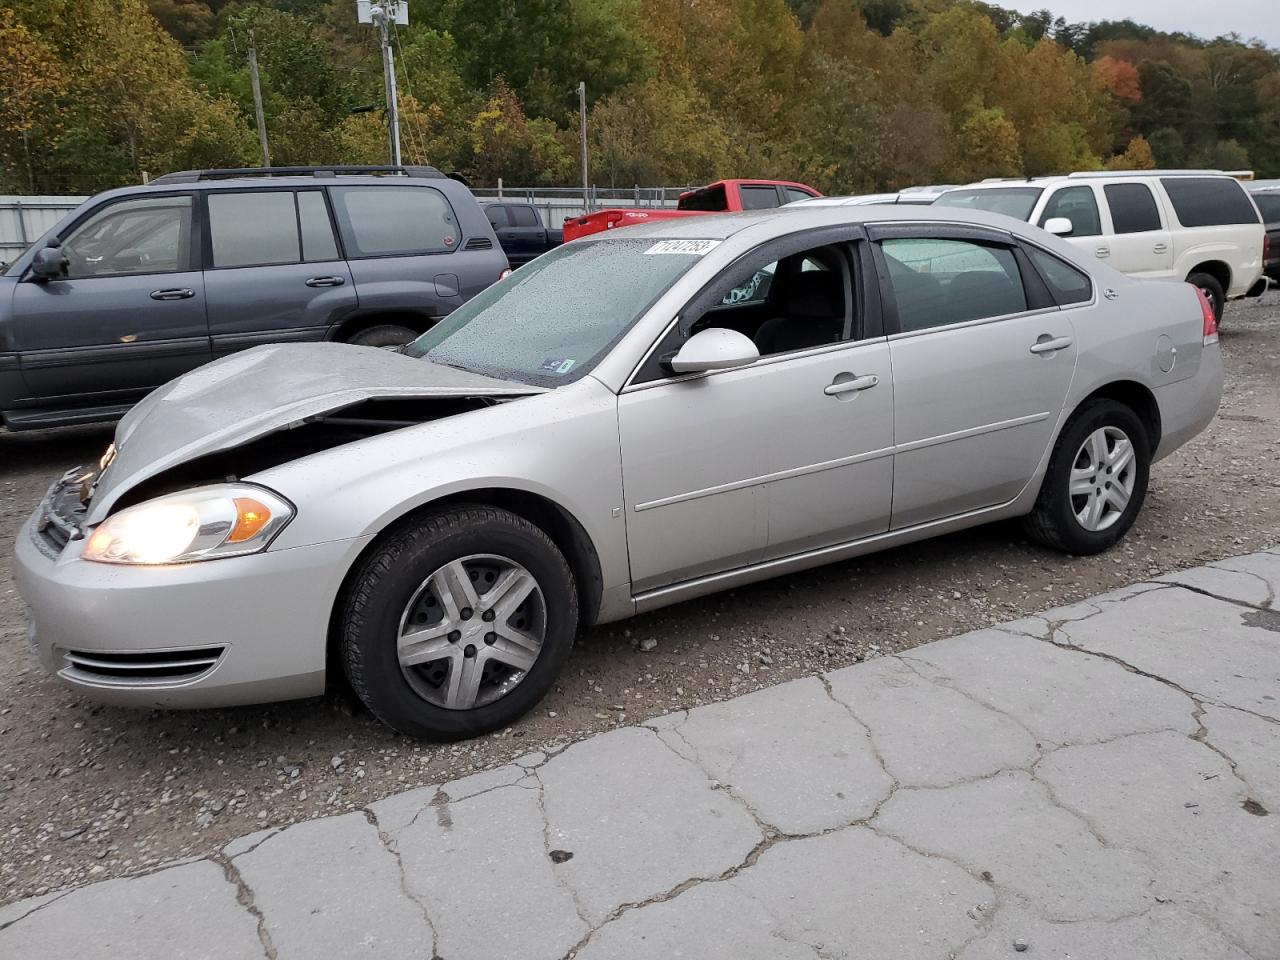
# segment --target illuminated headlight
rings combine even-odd
[[[107,563],[157,565],[172,564],[255,553],[265,549],[296,512],[286,500],[260,487],[244,484],[228,484],[198,488],[161,497],[121,511],[100,524],[90,537],[81,557],[86,560]]]

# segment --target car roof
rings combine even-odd
[[[921,204],[874,204],[834,205],[803,204],[792,207],[730,213],[687,216],[627,227],[582,238],[573,242],[604,242],[615,239],[642,238],[673,239],[727,239],[745,231],[784,234],[816,227],[881,223],[928,222],[963,225],[968,224],[1025,235],[1029,224],[1003,215],[964,208],[944,208]],[[773,230],[765,229],[774,220],[782,221],[773,225]]]

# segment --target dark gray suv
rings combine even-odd
[[[466,186],[430,167],[338,167],[192,171],[166,175],[145,186],[116,189],[94,197],[60,222],[0,275],[0,422],[13,431],[116,419],[146,392],[211,359],[263,343],[333,339],[376,347],[405,343],[495,281],[509,267],[488,220]]]

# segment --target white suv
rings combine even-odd
[[[935,204],[1001,213],[1042,226],[1128,275],[1151,278],[1185,280],[1203,289],[1220,321],[1224,300],[1260,295],[1266,287],[1262,272],[1265,233],[1257,209],[1239,182],[1221,171],[1169,171],[1090,172],[1022,180],[987,181],[945,192]]]

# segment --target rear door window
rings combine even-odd
[[[785,191],[787,202],[791,202],[810,199],[813,195],[797,188],[787,187]]]
[[[780,205],[777,189],[771,185],[741,185],[739,189],[742,207],[745,210],[776,208]]]
[[[246,192],[210,191],[207,198],[212,267],[217,268],[268,266],[340,259],[325,198],[319,189],[299,192],[279,190]]]
[[[1238,181],[1227,177],[1168,177],[1160,180],[1171,201],[1180,224],[1185,227],[1259,223],[1258,215]]]
[[[457,247],[458,227],[452,209],[443,195],[435,189],[427,187],[344,186],[330,188],[337,220],[349,258],[363,258],[448,253]]]
[[[1077,237],[1097,236],[1102,233],[1099,212],[1092,187],[1087,186],[1074,186],[1060,189],[1051,194],[1037,225],[1044,227],[1049,219],[1060,217],[1070,220],[1073,228],[1070,236]]]
[[[1161,230],[1162,226],[1158,209],[1153,195],[1149,187],[1140,183],[1108,184],[1104,186],[1105,197],[1112,216],[1114,233],[1119,234],[1135,233]]]
[[[509,208],[513,219],[514,226],[519,227],[537,227],[541,225],[538,215],[532,207],[522,205]]]
[[[1026,252],[1048,287],[1056,303],[1063,306],[1090,301],[1092,296],[1091,281],[1087,275],[1059,258],[1037,248],[1026,245]]]
[[[881,248],[897,310],[899,332],[911,332],[1022,312],[1029,308],[1016,258],[1008,248],[965,240],[911,237],[882,240]]]

